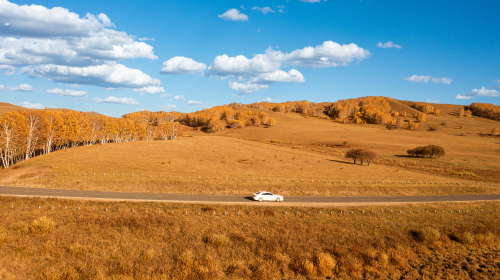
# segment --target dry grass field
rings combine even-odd
[[[476,117],[460,118],[455,115],[460,105],[433,104],[443,113],[436,115],[429,114],[426,121],[415,132],[402,128],[388,130],[386,126],[369,124],[345,124],[323,119],[308,117],[295,113],[283,113],[267,111],[277,124],[271,127],[248,127],[237,129],[226,129],[220,132],[209,134],[192,129],[185,131],[185,135],[174,141],[146,141],[88,146],[62,150],[19,163],[7,169],[0,170],[0,183],[10,185],[79,189],[170,193],[247,195],[258,190],[266,189],[285,195],[326,196],[375,195],[414,195],[499,193],[500,173],[500,138],[488,134],[492,127],[498,126],[498,121]],[[349,149],[362,147],[374,149],[381,157],[369,166],[355,165],[342,155]],[[406,156],[406,150],[430,144],[443,146],[447,156],[437,159],[411,158]],[[388,99],[393,109],[411,114],[416,110],[408,106],[410,102]],[[428,131],[431,126],[437,127],[436,131]],[[489,187],[493,182],[498,187]]]
[[[104,202],[30,198],[0,197],[0,279],[326,279],[357,279],[361,278],[400,279],[498,279],[500,272],[499,202],[479,203],[428,204],[382,207],[331,207],[321,208],[203,205],[150,203]]]
[[[500,187],[481,186],[471,181],[412,171],[411,169],[375,164],[368,166],[355,165],[340,156],[270,144],[229,137],[206,136],[204,137],[184,137],[175,141],[144,141],[80,147],[60,151],[31,159],[1,171],[0,183],[7,185],[76,189],[169,193],[247,195],[262,189],[274,191],[283,195],[322,196],[363,196],[461,194],[500,193]],[[447,182],[461,182],[461,184],[447,184]]]

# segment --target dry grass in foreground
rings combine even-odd
[[[111,191],[228,195],[247,195],[264,189],[288,196],[384,196],[407,195],[444,195],[500,193],[500,188],[480,185],[475,181],[452,178],[376,164],[368,166],[355,165],[339,157],[233,138],[212,136],[205,137],[182,138],[175,141],[148,141],[110,144],[72,148],[37,157],[0,171],[0,184],[39,187]],[[446,184],[453,182],[470,183],[470,185]],[[408,184],[409,181],[423,184]]]
[[[1,197],[0,202],[0,278],[53,279],[310,279],[351,279],[364,278],[399,279],[431,278],[462,279],[497,279],[500,275],[500,253],[499,202],[442,204],[425,204],[389,207],[360,207],[322,208],[195,205],[178,204],[109,202]]]

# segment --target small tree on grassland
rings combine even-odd
[[[369,166],[372,161],[378,157],[377,153],[375,151],[367,149],[363,149],[361,153],[360,160],[362,165],[364,161],[365,162],[366,162],[368,166]]]
[[[359,159],[362,165],[364,163],[362,162],[367,162],[368,166],[375,158],[376,160],[377,156],[376,152],[365,148],[359,148],[355,149],[352,149],[347,151],[345,155],[346,158],[352,158],[354,162],[355,165],[358,159]]]

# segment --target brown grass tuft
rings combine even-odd
[[[32,233],[48,233],[55,227],[55,223],[54,222],[51,218],[47,218],[45,215],[34,220],[28,230]]]
[[[225,246],[228,242],[229,241],[227,237],[223,234],[212,234],[205,238],[205,242],[209,245],[213,247],[218,248]]]

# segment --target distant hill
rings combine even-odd
[[[26,109],[26,108],[8,103],[2,102],[0,102],[0,115],[4,113],[10,112],[16,110],[22,110]],[[92,112],[85,112],[87,115],[95,117],[101,116],[103,115],[94,111],[90,111]],[[51,110],[61,110],[59,109],[48,109]]]
[[[25,108],[19,106],[13,105],[8,103],[0,102],[0,115],[4,113],[16,110],[23,109]]]

